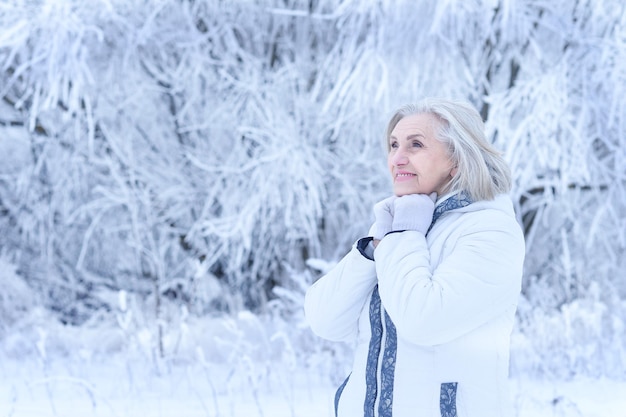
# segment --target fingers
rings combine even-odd
[[[394,201],[394,215],[392,225],[392,230],[414,230],[426,234],[432,220],[434,205],[432,195],[437,193],[431,193],[431,195],[419,194],[413,194],[400,197]]]

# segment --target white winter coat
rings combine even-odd
[[[368,240],[361,239],[335,267],[311,286],[305,297],[305,313],[312,330],[321,337],[337,341],[356,341],[355,355],[351,374],[338,391],[335,399],[336,415],[340,417],[378,416],[411,417],[503,417],[511,415],[507,388],[510,337],[521,284],[525,245],[521,229],[515,217],[511,200],[504,194],[491,201],[480,201],[445,213],[436,221],[426,238],[421,232],[409,231],[389,234],[382,239],[373,253],[375,261],[367,257],[363,247]]]

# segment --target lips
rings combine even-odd
[[[408,172],[397,172],[395,176],[395,180],[400,182],[410,180],[416,177],[416,174],[415,174]]]

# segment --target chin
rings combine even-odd
[[[396,189],[395,189],[394,192],[394,194],[398,197],[400,197],[406,195],[414,194],[418,194],[421,193],[417,190]]]
[[[394,188],[393,193],[398,197],[400,197],[404,195],[419,194],[425,194],[427,195],[434,191],[427,191],[422,189],[416,188],[406,188],[396,187],[398,188]]]

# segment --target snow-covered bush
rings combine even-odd
[[[37,302],[31,290],[26,283],[23,277],[18,274],[16,265],[0,254],[0,281],[2,284],[2,289],[0,292],[0,316],[2,319],[0,322],[0,338],[4,335],[8,327],[11,326],[23,316],[27,314],[36,307]]]
[[[588,294],[573,301],[564,304],[557,310],[546,309],[540,306],[533,306],[526,298],[522,299],[518,313],[519,321],[512,338],[511,369],[514,376],[529,374],[534,376],[567,379],[577,375],[586,375],[596,377],[606,376],[622,380],[626,366],[626,342],[623,337],[625,326],[626,302],[614,295],[602,299],[600,288],[595,283],[590,285]]]

